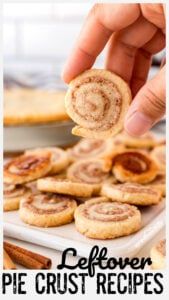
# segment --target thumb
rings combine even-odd
[[[155,77],[151,80],[146,83],[139,91],[135,97],[128,111],[125,119],[124,128],[130,135],[137,136],[141,135],[148,131],[156,122],[160,120],[165,113],[165,98],[166,100],[165,91],[165,67],[163,67]]]

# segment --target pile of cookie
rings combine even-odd
[[[139,138],[131,137],[123,132],[112,138],[106,140],[96,139],[81,139],[77,144],[66,150],[56,147],[26,150],[24,154],[9,160],[4,166],[4,211],[19,210],[19,215],[22,221],[28,224],[41,227],[51,227],[60,226],[75,221],[75,227],[81,233],[90,238],[103,239],[110,239],[131,234],[137,231],[141,228],[141,213],[139,209],[140,206],[149,206],[158,204],[165,195],[165,141],[158,139],[150,132]]]

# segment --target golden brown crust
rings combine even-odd
[[[155,245],[153,247],[151,250],[150,255],[152,262],[152,269],[156,270],[165,269],[166,267],[166,240],[164,239],[160,241]]]
[[[58,226],[72,222],[74,215],[74,211],[77,205],[75,200],[68,196],[59,195],[55,194],[40,194],[38,195],[33,195],[27,198],[22,200],[20,204],[19,214],[22,221],[31,225],[42,227],[53,227]]]
[[[77,182],[72,182],[71,180],[52,177],[45,177],[47,178],[42,178],[37,181],[37,186],[40,191],[57,193],[75,196],[80,197],[91,197],[94,192],[94,189],[92,185],[90,184],[81,183]]]
[[[88,201],[83,204],[79,205],[75,211],[75,225],[78,231],[86,236],[91,238],[102,239],[112,239],[117,237],[122,236],[128,235],[140,229],[141,223],[141,215],[138,209],[134,206],[111,201],[104,197]]]
[[[122,144],[128,148],[145,149],[151,149],[158,145],[158,142],[154,135],[150,132],[148,132],[141,136],[137,137],[133,137],[128,134],[124,131],[115,136],[114,141],[115,139],[115,144],[118,145]]]
[[[4,123],[6,126],[26,124],[37,124],[49,122],[68,120],[69,118],[67,114],[64,106],[64,102],[65,92],[63,91],[57,91],[57,92],[33,89],[17,88],[18,89],[5,90],[4,97]]]
[[[32,181],[45,175],[50,171],[52,166],[51,161],[51,157],[48,152],[47,154],[40,155],[35,154],[29,155],[22,155],[15,158],[14,158],[4,165],[4,181],[5,183],[18,184],[26,183],[27,182]]]
[[[126,150],[118,151],[118,152],[114,154],[113,161],[113,166],[112,171],[116,178],[121,182],[129,182],[146,183],[150,182],[157,176],[158,172],[158,167],[155,161],[145,152],[137,150],[132,149],[130,150]]]
[[[109,71],[96,69],[92,69],[84,72],[73,80],[71,82],[65,98],[65,104],[67,112],[72,119],[79,125],[73,128],[72,133],[78,135],[85,137],[106,139],[120,132],[123,126],[124,117],[131,101],[131,92],[128,85],[120,77]]]
[[[5,211],[9,211],[18,210],[19,208],[19,204],[22,198],[28,197],[31,193],[31,191],[28,187],[19,185],[20,186],[17,186],[9,184],[4,184],[3,193],[3,210]]]
[[[114,144],[113,139],[109,139],[105,140],[101,139],[81,139],[75,146],[68,149],[67,151],[71,161],[82,160],[80,159],[99,158],[111,158],[113,152],[115,148]]]
[[[146,206],[156,204],[158,204],[162,198],[161,191],[149,186],[143,185],[136,183],[128,183],[118,184],[104,183],[102,187],[101,194],[111,199],[114,201],[136,205],[141,205]]]
[[[52,167],[49,173],[51,175],[59,173],[65,169],[68,166],[69,162],[68,156],[67,152],[62,149],[58,147],[48,147],[44,148],[38,148],[26,151],[25,154],[29,155],[32,154],[45,154],[49,153],[50,156],[51,154],[51,161]]]
[[[111,168],[111,161],[109,160],[98,159],[96,158],[97,159],[92,159],[80,160],[74,163],[68,168],[67,173],[67,178],[71,180],[76,182],[85,183],[93,185],[96,194],[98,193],[101,187],[101,183],[109,176],[109,172]]]

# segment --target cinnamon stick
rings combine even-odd
[[[49,269],[51,266],[51,259],[46,257],[23,248],[7,242],[4,242],[4,247],[6,251],[16,263],[18,263],[30,269]]]
[[[5,270],[12,270],[16,269],[16,267],[14,263],[6,251],[3,249],[3,266]]]

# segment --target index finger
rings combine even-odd
[[[85,70],[91,68],[94,63],[96,58],[103,49],[113,32],[120,30],[126,27],[131,24],[139,17],[140,13],[140,9],[138,4],[96,4],[92,9],[89,14],[77,40],[73,50],[68,59],[64,68],[63,75],[63,80],[68,83],[71,80]]]

